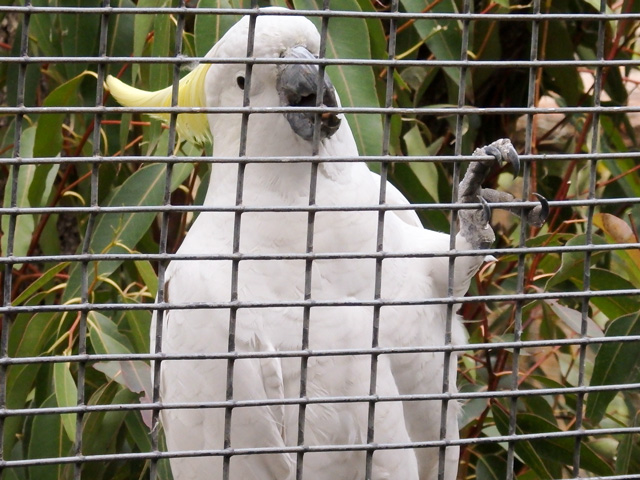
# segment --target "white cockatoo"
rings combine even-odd
[[[332,158],[356,157],[358,153],[352,132],[342,114],[309,112],[308,106],[339,107],[339,98],[327,75],[322,75],[317,64],[321,36],[310,20],[271,9],[260,9],[253,22],[245,16],[226,33],[205,56],[213,61],[198,66],[180,81],[178,106],[220,108],[226,112],[179,114],[176,128],[184,137],[201,141],[211,134],[214,156],[228,160],[213,164],[205,205],[213,210],[199,214],[177,253],[184,255],[250,255],[252,259],[174,260],[167,267],[164,286],[165,300],[173,305],[200,304],[199,308],[169,309],[163,315],[161,352],[168,354],[217,354],[229,352],[262,352],[260,358],[162,361],[160,373],[161,417],[169,452],[192,452],[170,462],[175,480],[223,479],[223,468],[233,480],[294,480],[298,469],[309,480],[365,478],[369,401],[317,401],[327,397],[368,396],[371,383],[371,356],[362,354],[310,356],[306,365],[306,391],[302,396],[311,400],[300,416],[301,357],[269,354],[303,349],[303,324],[307,314],[309,350],[371,349],[374,330],[378,217],[380,178],[361,162],[331,162]],[[420,255],[450,251],[449,235],[424,229],[414,211],[405,208],[384,214],[382,252],[410,255],[406,258],[386,257],[380,267],[379,347],[434,347],[446,345],[447,304],[423,304],[423,300],[448,296],[449,256]],[[443,400],[377,401],[374,412],[372,445],[403,447],[376,449],[371,458],[371,479],[436,479],[440,467],[446,480],[456,478],[459,447],[446,447],[444,464],[439,467],[439,447],[411,448],[411,442],[440,441]],[[375,393],[379,396],[443,393],[444,353],[390,353],[377,357]],[[470,165],[460,187],[460,202],[503,201],[505,196],[479,186],[495,162],[519,162],[509,140],[501,140],[475,152],[481,157]],[[486,203],[485,208],[460,210],[456,250],[486,248],[493,239]],[[154,107],[171,105],[171,87],[157,92],[140,91],[111,77],[106,81],[111,93],[122,105]],[[482,253],[455,259],[453,296],[463,296],[483,260]],[[315,154],[323,160],[317,168],[312,232],[309,212],[312,164],[278,160]],[[451,400],[446,405],[446,440],[457,440],[459,405]],[[252,113],[247,118],[231,109],[244,106],[245,94],[251,108],[305,106],[308,110]],[[168,408],[174,403],[224,402],[229,394],[239,405],[232,408]],[[257,62],[250,68],[236,60],[247,56],[248,35],[254,28],[253,58],[273,59],[273,63]],[[408,202],[392,184],[386,184],[386,204],[407,206]],[[466,338],[456,317],[451,324],[450,343],[463,344]],[[456,355],[452,353],[448,369],[448,392],[456,392]],[[239,180],[239,166],[227,159],[241,155],[269,159],[247,163]],[[345,254],[345,258],[321,258],[306,262],[309,235],[314,254]],[[533,223],[544,221],[544,203],[528,212]],[[239,198],[246,209],[238,218],[232,210]],[[310,449],[299,456],[294,448],[300,443]],[[240,152],[243,127],[247,129],[244,152]],[[256,454],[241,451],[253,448],[272,450]],[[273,206],[274,212],[250,210]],[[215,452],[226,447],[227,459]],[[203,308],[202,304],[221,304],[216,308]],[[234,308],[222,308],[235,298]],[[319,82],[323,101],[317,101]],[[209,454],[192,455],[199,449]],[[232,390],[226,388],[231,374]]]

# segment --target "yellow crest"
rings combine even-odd
[[[171,107],[172,86],[153,92],[143,90],[130,86],[110,75],[106,80],[106,85],[113,97],[122,105],[128,107]],[[202,64],[197,67],[179,81],[177,106],[184,107],[202,108],[206,106],[205,102],[204,83],[210,64]],[[210,140],[211,136],[206,113],[184,113],[177,116],[176,127],[179,136],[195,144],[201,144]],[[151,115],[168,123],[171,114],[165,113]]]

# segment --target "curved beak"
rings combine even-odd
[[[282,106],[317,107],[334,107],[338,106],[334,87],[325,72],[323,78],[322,101],[318,102],[317,96],[318,92],[319,70],[318,64],[286,64],[280,65],[276,85]],[[338,129],[341,121],[335,113],[304,112],[288,112],[284,114],[295,133],[306,140],[312,140],[314,133],[314,125],[317,118],[320,123],[320,139],[330,138]],[[315,60],[315,56],[302,46],[296,46],[288,51],[284,58],[291,58]]]

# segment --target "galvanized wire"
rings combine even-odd
[[[0,208],[0,215],[8,216],[7,247],[0,260],[4,264],[0,376],[0,452],[6,418],[74,414],[76,430],[72,451],[56,458],[9,459],[9,451],[0,458],[0,469],[72,464],[74,479],[81,479],[84,464],[95,462],[149,460],[151,480],[158,478],[161,459],[208,456],[223,456],[222,479],[230,479],[234,456],[288,453],[296,456],[296,480],[305,480],[304,457],[314,452],[366,451],[366,478],[372,475],[374,452],[384,449],[435,448],[439,451],[438,478],[445,478],[445,454],[450,447],[506,443],[507,447],[506,479],[515,479],[518,443],[542,439],[574,439],[572,478],[580,478],[581,448],[589,437],[640,434],[639,427],[584,428],[585,396],[597,392],[638,392],[640,383],[589,386],[586,377],[588,349],[610,344],[622,345],[640,341],[640,335],[596,337],[588,335],[590,301],[595,298],[640,297],[640,288],[596,290],[591,285],[591,259],[598,253],[640,250],[640,242],[594,244],[594,216],[598,207],[640,204],[640,197],[596,198],[598,161],[640,159],[640,152],[600,152],[601,116],[640,113],[640,106],[602,105],[603,73],[606,69],[640,67],[640,60],[604,58],[604,22],[640,20],[640,13],[607,14],[605,0],[601,1],[600,14],[542,14],[539,0],[532,2],[533,13],[503,15],[472,12],[471,1],[465,0],[461,13],[401,12],[397,0],[384,12],[334,11],[326,0],[322,9],[274,13],[320,17],[320,56],[317,60],[254,58],[254,26],[260,13],[254,0],[250,9],[190,8],[183,0],[178,8],[118,8],[105,1],[97,8],[23,5],[0,6],[0,14],[20,15],[22,24],[19,55],[0,58],[0,64],[18,65],[16,104],[0,106],[0,115],[15,117],[14,151],[9,158],[0,158],[0,165],[9,172],[7,203]],[[552,209],[586,208],[585,245],[527,246],[527,228],[522,226],[518,247],[455,251],[456,216],[459,209],[477,209],[481,204],[456,204],[461,168],[477,156],[463,155],[464,120],[470,115],[526,115],[522,198],[527,199],[532,187],[529,174],[544,161],[588,161],[589,171],[588,190],[582,198],[549,202]],[[308,206],[244,205],[245,167],[255,163],[275,163],[273,159],[246,155],[249,117],[253,115],[310,111],[318,118],[323,113],[383,115],[382,150],[375,156],[331,158],[331,163],[380,162],[379,205],[317,205],[316,184],[319,163],[328,160],[317,158],[320,124],[315,124],[313,155],[279,158],[277,163],[307,163],[311,169]],[[257,107],[250,104],[252,72],[255,65],[317,63],[319,80],[329,66],[364,66],[385,68],[383,107],[355,105],[329,108],[318,105],[305,107]],[[429,60],[429,67],[451,67],[459,70],[458,104],[450,107],[398,107],[394,105],[394,74],[401,68],[426,65],[424,60],[397,59],[396,36],[398,22],[415,20],[458,21],[462,26],[462,49],[459,60]],[[27,67],[46,63],[91,64],[97,69],[96,105],[76,107],[24,105]],[[18,206],[18,171],[28,165],[76,165],[91,164],[89,205],[80,207],[54,206]],[[30,116],[50,114],[93,115],[93,155],[56,158],[23,156],[20,137]],[[64,364],[77,365],[77,397],[75,406],[10,408],[7,404],[7,370],[12,366]],[[98,15],[101,21],[98,57],[29,56],[29,25],[35,16],[53,14]],[[108,66],[126,63],[172,65],[172,105],[163,108],[105,106],[103,84]],[[170,354],[162,352],[163,322],[169,311],[193,309],[229,310],[228,351],[212,353]],[[108,22],[114,15],[172,15],[176,20],[174,57],[119,57],[106,55]],[[245,64],[243,107],[234,108],[178,107],[178,82],[182,68],[197,64]],[[300,349],[268,352],[241,352],[236,350],[235,331],[238,313],[244,309],[261,309],[298,307],[303,310]],[[175,156],[177,140],[176,124],[179,113],[242,114],[239,157]],[[100,412],[152,412],[151,451],[83,455],[83,430],[88,414]],[[87,349],[89,315],[93,312],[119,313],[140,310],[154,312],[155,346],[150,353],[94,354]],[[104,155],[100,128],[105,119],[140,113],[170,113],[167,155],[149,157]],[[173,204],[171,186],[174,166],[189,162],[234,164],[238,166],[235,206],[185,206]],[[246,57],[219,59],[188,57],[182,53],[185,22],[194,15],[250,15]],[[22,215],[57,215],[62,213],[88,217],[83,243],[78,254],[54,255],[38,252],[26,256],[13,254],[17,220]],[[101,165],[139,164],[152,161],[166,164],[165,186],[161,205],[100,206],[99,195]],[[77,354],[70,350],[56,356],[44,351],[41,356],[13,357],[9,355],[9,334],[17,315],[45,313],[77,314]],[[87,405],[87,368],[97,362],[153,362],[152,396],[147,403],[122,403],[111,405]],[[453,164],[453,203],[395,205],[387,203],[386,181],[393,163],[419,162]],[[161,402],[161,363],[171,360],[222,360],[227,362],[225,399],[219,401]],[[385,213],[408,210],[452,212],[449,251],[385,252],[384,233]],[[13,304],[13,267],[18,264],[33,266],[65,262],[81,266],[81,290],[74,304]],[[380,346],[377,338],[382,307],[440,305],[446,306],[447,328],[441,346]],[[262,212],[301,212],[307,214],[306,245],[303,253],[255,254],[240,251],[243,214]],[[228,212],[234,216],[233,252],[214,254],[171,254],[168,244],[171,213]],[[291,398],[246,400],[234,399],[234,371],[237,360],[289,357],[300,361],[300,394]],[[377,385],[378,356],[411,353],[441,353],[444,360],[442,391],[425,394],[379,395]],[[171,260],[232,262],[229,301],[177,303],[168,297],[164,280],[167,265]],[[157,265],[158,285],[157,297],[144,303],[106,302],[91,296],[91,271],[99,261],[149,261]],[[309,349],[309,321],[314,307],[373,307],[371,348],[347,349]],[[235,409],[276,405],[298,406],[296,440],[287,447],[235,448],[230,434]],[[221,409],[225,410],[224,448],[164,452],[160,435],[160,412],[173,409]],[[384,299],[382,293],[382,264],[387,259],[444,257],[448,264],[448,294],[429,298]],[[301,300],[261,301],[239,300],[239,263],[246,261],[300,260],[305,262],[304,293]],[[436,399],[441,405],[439,438],[406,443],[376,443],[376,405],[382,402],[418,402]],[[454,157],[393,155],[391,149],[393,116],[456,116]],[[318,253],[314,247],[315,218],[318,212],[377,212],[376,251],[371,253]],[[359,402],[368,406],[366,441],[347,445],[309,445],[304,437],[307,405]],[[315,260],[370,259],[375,261],[375,289],[370,300],[321,300],[312,298],[312,271]],[[100,216],[156,212],[160,220],[158,252],[93,253],[90,246]],[[458,305],[486,302],[515,302],[513,340],[459,345],[452,343],[451,328]],[[369,357],[369,390],[367,395],[309,397],[307,391],[308,359],[338,356]],[[388,23],[387,56],[381,59],[325,58],[328,27],[333,18],[380,19]],[[507,349],[512,351],[508,389],[451,393],[448,370],[454,356],[470,350],[486,353]],[[529,60],[476,60],[469,57],[469,31],[474,22],[516,22],[531,24],[531,43]],[[459,257],[470,256],[516,256],[515,290],[498,294],[473,293],[463,297],[454,295],[454,264]],[[527,106],[470,106],[466,94],[467,71],[479,68],[528,70]],[[585,115],[592,116],[590,153],[538,154],[533,149],[534,116],[546,114]],[[453,402],[475,399],[506,400],[509,418],[508,434],[451,440],[447,431],[447,416]],[[575,386],[522,389],[520,383],[522,357],[528,349],[574,347],[578,350],[578,379]],[[538,108],[535,81],[545,68],[578,66],[595,69],[593,105],[574,105]],[[570,21],[598,23],[598,49],[596,59],[539,59],[540,23]],[[581,305],[581,330],[576,338],[534,340],[523,338],[524,308],[532,301],[572,300]],[[583,288],[577,291],[549,292],[528,290],[525,281],[527,256],[576,253],[583,256]],[[523,397],[576,395],[575,423],[565,431],[518,434],[517,414]],[[536,206],[538,202],[520,201],[521,223],[526,226],[525,208]],[[609,480],[640,478],[637,474],[604,476]],[[495,203],[494,208],[513,208],[513,202]],[[318,81],[317,99],[322,99],[323,81]]]

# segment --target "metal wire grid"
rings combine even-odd
[[[158,476],[158,462],[164,458],[221,455],[225,458],[223,478],[228,478],[231,456],[287,452],[297,454],[297,478],[304,478],[304,454],[323,451],[357,450],[366,451],[367,478],[371,476],[372,456],[376,450],[436,447],[440,452],[439,476],[443,477],[445,447],[508,442],[507,478],[515,478],[516,442],[555,438],[574,438],[572,477],[580,477],[581,443],[587,437],[640,434],[639,427],[583,428],[584,396],[590,392],[637,390],[640,384],[621,384],[595,387],[584,384],[587,346],[640,341],[639,335],[592,338],[586,334],[590,297],[638,296],[640,289],[591,290],[589,259],[596,252],[639,249],[640,243],[593,244],[593,218],[596,207],[613,203],[638,204],[638,198],[596,199],[596,167],[599,159],[637,158],[637,152],[545,155],[532,154],[533,115],[547,113],[592,114],[592,152],[599,152],[600,115],[639,112],[639,106],[603,106],[600,102],[603,68],[637,66],[639,62],[606,59],[604,55],[604,24],[614,20],[640,20],[640,14],[608,14],[603,0],[599,15],[541,14],[540,1],[533,1],[533,13],[501,15],[471,13],[470,1],[464,1],[460,14],[400,13],[396,0],[386,12],[346,12],[334,10],[326,0],[322,9],[281,13],[322,17],[320,71],[329,65],[373,65],[387,68],[385,106],[377,108],[355,106],[335,108],[308,107],[308,111],[377,114],[384,116],[383,148],[379,156],[336,158],[335,162],[380,161],[381,184],[378,207],[345,206],[336,208],[315,206],[315,175],[312,180],[308,207],[249,207],[242,205],[244,167],[270,159],[245,156],[248,115],[292,111],[286,107],[263,109],[249,105],[252,65],[274,63],[272,59],[253,59],[251,34],[246,56],[224,62],[246,64],[244,107],[236,109],[204,109],[200,112],[242,113],[243,123],[240,158],[175,157],[177,114],[193,110],[176,107],[180,67],[195,60],[181,56],[160,58],[122,58],[106,56],[108,19],[115,15],[173,15],[176,19],[175,51],[181,52],[185,18],[197,12],[183,3],[177,8],[117,8],[104,0],[102,8],[31,6],[0,6],[0,12],[19,15],[22,23],[20,56],[1,58],[2,62],[19,64],[17,105],[0,107],[0,114],[15,116],[14,156],[0,160],[11,172],[7,186],[11,194],[9,207],[0,208],[0,214],[9,217],[7,248],[0,260],[4,266],[3,317],[0,350],[0,430],[8,417],[76,413],[76,438],[71,455],[49,458],[8,459],[5,451],[0,466],[4,473],[20,467],[73,464],[73,478],[80,478],[86,462],[150,459],[152,480]],[[473,114],[526,114],[523,199],[529,195],[529,162],[585,159],[590,165],[588,200],[551,202],[551,207],[585,207],[588,213],[585,245],[554,247],[525,247],[526,229],[522,228],[518,247],[461,252],[453,250],[456,221],[452,221],[450,252],[396,254],[383,251],[384,212],[409,208],[385,203],[389,162],[453,162],[453,194],[456,199],[461,165],[472,157],[463,155],[461,140],[456,142],[455,157],[409,157],[389,155],[391,115],[441,114],[456,115],[456,140],[462,139],[465,116],[469,114],[465,92],[466,70],[475,67],[521,67],[529,70],[528,106],[520,108],[473,108]],[[232,330],[239,308],[303,307],[303,334],[301,350],[272,352],[237,352],[231,335],[228,353],[178,355],[162,353],[158,347],[150,353],[94,355],[87,352],[87,316],[91,311],[120,312],[130,310],[157,310],[156,345],[162,344],[162,313],[172,309],[229,309]],[[228,427],[234,408],[268,405],[299,405],[297,445],[284,448],[233,448],[227,429],[223,450],[165,452],[160,449],[159,428],[151,429],[151,452],[83,455],[83,418],[93,412],[152,410],[156,427],[161,408],[225,408]],[[489,301],[516,302],[514,340],[472,345],[475,350],[513,349],[509,390],[383,397],[376,393],[376,362],[379,355],[418,352],[445,352],[445,366],[453,352],[464,352],[468,347],[451,344],[451,324],[456,304]],[[150,404],[87,405],[84,388],[87,365],[99,361],[152,360],[156,380],[162,361],[183,359],[223,359],[228,361],[226,401],[167,404],[160,401],[158,380],[154,384]],[[425,66],[424,60],[396,60],[396,23],[413,19],[459,20],[462,24],[462,49],[460,61],[430,61],[429,65],[460,69],[458,106],[443,108],[398,108],[393,106],[394,70],[408,65]],[[91,157],[25,158],[21,155],[21,136],[26,115],[39,113],[94,114],[93,149]],[[93,107],[34,107],[24,105],[26,66],[53,62],[86,63],[97,65],[96,101]],[[90,206],[82,207],[18,207],[18,171],[26,165],[79,164],[91,162]],[[29,24],[33,16],[55,13],[100,15],[100,53],[98,57],[31,57],[28,53]],[[105,106],[103,85],[107,65],[133,62],[173,64],[173,99],[171,108],[134,108]],[[68,363],[77,364],[77,405],[69,407],[7,408],[7,368],[18,365]],[[239,168],[236,207],[219,208],[172,205],[170,187],[174,165],[192,161],[237,163]],[[165,157],[105,156],[101,151],[100,126],[105,114],[170,113],[169,144]],[[93,262],[108,260],[147,260],[158,264],[159,288],[155,302],[140,304],[90,302],[89,294],[89,271]],[[8,344],[13,320],[19,313],[70,312],[78,314],[78,342],[76,354],[10,358]],[[447,305],[448,335],[441,347],[379,347],[376,334],[380,308],[387,305],[419,305],[436,304]],[[73,261],[82,266],[81,300],[75,304],[13,305],[11,295],[14,264]],[[240,252],[240,223],[244,212],[308,211],[307,253],[251,256]],[[83,244],[76,255],[13,256],[16,221],[19,215],[64,213],[89,215]],[[166,186],[162,205],[105,207],[99,204],[98,185],[101,165],[109,163],[138,163],[151,161],[166,163]],[[232,293],[229,301],[177,305],[165,300],[164,273],[169,260],[232,260]],[[207,255],[176,255],[167,251],[170,212],[229,211],[236,216],[233,254]],[[449,289],[447,297],[396,301],[381,299],[382,261],[387,258],[423,257],[448,256]],[[263,357],[300,358],[301,370],[300,398],[247,401],[233,400],[233,371],[236,360]],[[371,349],[309,350],[308,336],[310,311],[313,307],[363,305],[374,307],[374,333]],[[405,444],[375,444],[373,423],[376,405],[381,402],[435,400],[441,400],[441,439]],[[237,275],[241,260],[305,260],[304,301],[250,302],[237,300]],[[377,254],[330,254],[313,252],[314,214],[325,211],[369,211],[378,211]],[[376,262],[376,288],[372,301],[319,301],[311,298],[311,266],[316,259],[374,258]],[[369,404],[369,425],[366,444],[310,446],[304,440],[305,407],[315,403],[364,402]],[[156,212],[161,220],[159,251],[154,253],[94,254],[89,247],[98,216],[113,213],[139,213]],[[361,354],[372,358],[369,396],[306,398],[306,362],[311,357]],[[476,295],[460,298],[453,295],[453,263],[459,255],[517,255],[517,291],[500,295]],[[388,56],[385,60],[323,58],[330,18],[381,18],[389,22]],[[470,24],[479,21],[526,21],[532,24],[530,61],[471,61],[467,56]],[[576,386],[527,390],[519,390],[519,361],[523,348],[579,346],[579,378]],[[467,401],[476,398],[510,398],[509,434],[446,441],[446,417],[450,400]],[[576,64],[595,69],[594,105],[556,108],[537,108],[534,85],[539,69]],[[577,18],[598,23],[598,56],[594,61],[538,59],[540,22],[554,20],[560,21]],[[582,307],[581,336],[574,339],[522,340],[524,303],[537,299],[580,299]],[[524,291],[525,257],[531,253],[577,252],[585,256],[582,291],[529,293]],[[519,434],[516,421],[517,403],[520,397],[575,394],[577,399],[575,424],[567,431]],[[250,33],[255,25],[256,9],[199,9],[196,14],[251,14]],[[452,211],[454,219],[460,204],[414,204],[410,208]],[[316,173],[319,159],[313,156],[284,158],[283,162],[309,162]],[[640,478],[635,473],[607,478]],[[442,392],[448,392],[448,377],[444,375]],[[319,128],[316,124],[316,152]]]

